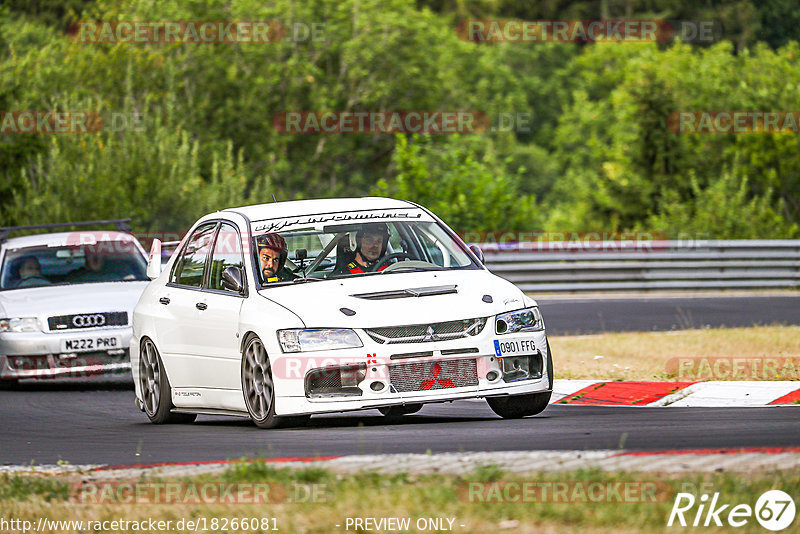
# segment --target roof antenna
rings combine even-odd
[[[273,202],[275,203],[279,202],[276,199],[276,198],[273,192],[272,194]]]

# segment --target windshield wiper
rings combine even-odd
[[[429,266],[431,267],[423,266],[401,266],[393,269],[389,271],[385,270],[379,272],[382,274],[390,274],[394,272],[403,271],[438,271],[445,270],[445,268],[436,266]]]
[[[310,278],[303,276],[304,277],[299,277],[292,280],[292,283],[300,283],[316,281],[322,281],[322,279],[316,278]]]

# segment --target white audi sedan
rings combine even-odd
[[[553,366],[543,320],[536,303],[512,284],[490,273],[483,265],[479,248],[467,245],[433,213],[414,203],[384,198],[349,198],[284,202],[228,209],[204,216],[195,223],[165,266],[161,265],[160,243],[154,242],[147,273],[152,279],[134,310],[131,355],[137,405],[153,423],[190,422],[199,414],[248,416],[262,429],[301,422],[314,414],[378,408],[387,417],[416,413],[424,404],[482,397],[501,417],[514,418],[538,414],[548,406],[553,382]]]
[[[100,374],[127,373],[130,365],[128,352],[132,329],[130,323],[133,309],[147,283],[145,250],[130,232],[129,219],[0,228],[0,385],[10,385],[21,379],[81,378]],[[50,230],[66,226],[81,227],[81,231],[40,234],[11,237],[11,233]],[[89,230],[113,223],[122,231]]]

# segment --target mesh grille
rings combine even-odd
[[[487,323],[487,318],[472,319],[426,324],[389,327],[367,329],[366,333],[375,341],[382,344],[409,343],[419,343],[462,338],[479,334]]]
[[[339,368],[333,368],[329,369],[321,369],[310,372],[306,378],[306,391],[310,393],[322,393],[340,389],[342,386]]]
[[[390,369],[390,376],[391,384],[397,392],[425,391],[478,385],[477,370],[477,361],[473,359],[454,359],[448,360],[418,362],[394,365]]]

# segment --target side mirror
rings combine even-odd
[[[231,266],[224,269],[222,273],[222,288],[238,293],[242,293],[244,288],[243,275],[241,268],[235,266]]]
[[[158,239],[154,239],[151,248],[147,265],[146,274],[152,280],[158,278],[161,272],[161,241]]]
[[[482,264],[486,263],[485,262],[483,253],[479,246],[475,244],[469,244],[468,247],[471,252],[475,255],[480,262]]]

